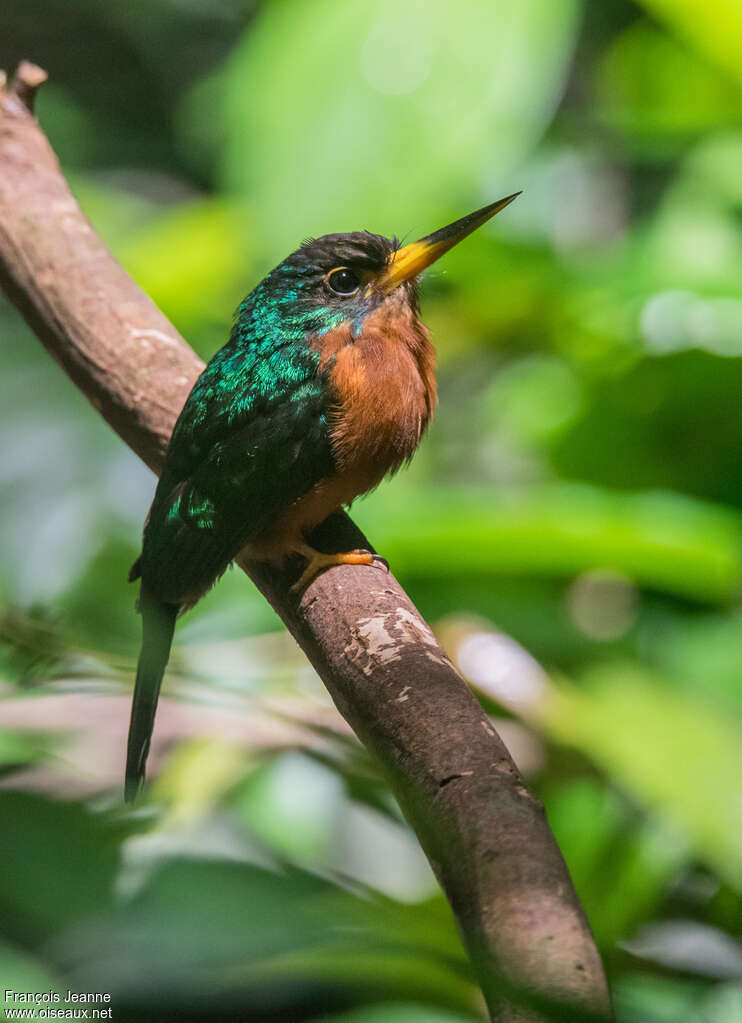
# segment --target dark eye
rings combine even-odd
[[[332,291],[339,295],[346,296],[354,294],[360,288],[360,281],[357,275],[353,270],[346,267],[341,267],[331,271],[327,276],[326,280],[328,285]]]

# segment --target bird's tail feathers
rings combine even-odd
[[[177,615],[180,609],[178,605],[161,602],[142,585],[139,603],[143,631],[142,646],[137,668],[128,739],[125,784],[125,799],[130,802],[134,800],[144,782],[146,761],[148,756],[161,683],[169,657]]]

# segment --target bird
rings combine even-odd
[[[518,191],[409,244],[367,231],[330,234],[306,241],[267,274],[239,305],[228,342],[213,356],[194,385],[176,422],[143,532],[141,553],[130,570],[129,581],[141,580],[138,606],[142,619],[142,644],[137,666],[127,746],[124,798],[132,802],[142,788],[161,684],[170,653],[176,619],[198,602],[239,554],[251,561],[280,563],[293,554],[305,558],[305,568],[291,589],[300,595],[318,573],[334,565],[387,565],[382,557],[365,549],[327,555],[312,548],[306,539],[312,528],[409,462],[431,420],[436,403],[435,351],[419,313],[419,274],[520,195]]]

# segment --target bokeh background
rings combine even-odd
[[[521,0],[514,2],[247,0],[25,0],[0,14],[1,63],[30,57],[51,72],[36,110],[89,217],[117,256],[204,358],[224,343],[239,298],[306,235],[364,228],[412,239],[520,187],[524,196],[425,275],[422,306],[439,351],[441,400],[437,420],[411,468],[354,507],[354,514],[401,579],[493,716],[549,815],[604,955],[621,1023],[740,1023],[742,1014],[742,202],[742,12],[736,0]],[[151,801],[124,812],[119,774],[140,627],[127,579],[154,480],[83,400],[9,306],[1,303],[0,442],[0,974],[3,988],[109,991],[118,1021],[235,1019],[335,1023],[460,1023],[484,1017],[447,907],[382,778],[342,723],[304,659],[243,574],[231,572],[179,627],[158,722]]]

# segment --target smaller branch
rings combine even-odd
[[[41,85],[46,81],[48,76],[46,71],[33,63],[24,60],[19,65],[7,91],[9,96],[16,97],[23,105],[29,113],[33,113],[37,92]],[[5,83],[5,73],[2,72],[3,80],[0,84],[0,89]]]

